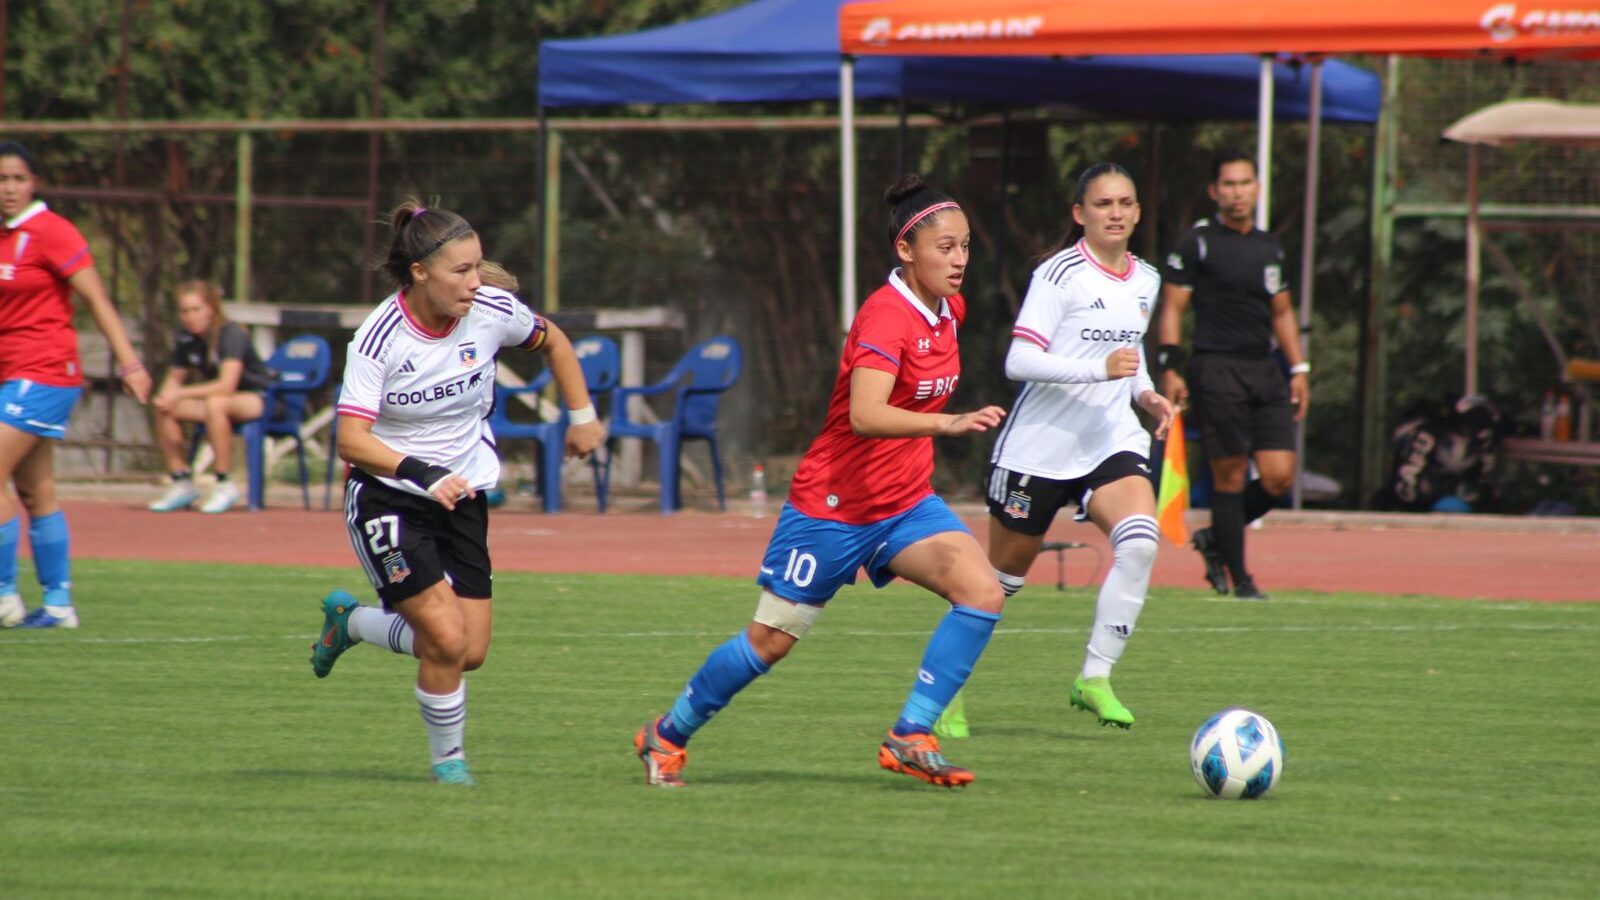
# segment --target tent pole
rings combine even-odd
[[[1466,233],[1465,387],[1464,394],[1470,396],[1478,394],[1478,338],[1479,296],[1481,280],[1481,240],[1479,174],[1479,144],[1468,144],[1467,216]]]
[[[856,261],[855,257],[856,191],[856,169],[854,131],[854,106],[853,57],[843,55],[841,59],[840,78],[841,202],[841,277],[840,294],[841,334],[848,332],[856,312]]]
[[[1269,219],[1271,180],[1271,151],[1274,105],[1274,61],[1271,55],[1262,55],[1260,62],[1258,117],[1257,164],[1260,188],[1255,217],[1255,227],[1265,230],[1269,229]]]
[[[1299,315],[1301,360],[1310,360],[1309,339],[1312,315],[1320,159],[1320,142],[1322,111],[1322,59],[1314,58],[1311,62],[1311,91],[1308,125],[1301,262]],[[1305,470],[1306,421],[1297,422],[1296,437],[1296,460],[1300,472]],[[1292,507],[1299,510],[1303,504],[1301,480],[1297,471],[1292,491]]]

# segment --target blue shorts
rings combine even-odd
[[[933,535],[950,532],[970,532],[939,497],[932,494],[907,511],[879,522],[857,525],[809,517],[785,502],[767,549],[757,581],[766,590],[791,601],[819,604],[829,601],[842,586],[855,583],[858,570],[865,567],[874,587],[883,587],[896,577],[887,567],[894,557],[911,545]]]
[[[65,437],[71,413],[81,393],[81,388],[44,385],[25,379],[19,379],[0,383],[0,422],[27,433],[59,440]]]

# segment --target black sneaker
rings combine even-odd
[[[1270,601],[1270,596],[1259,589],[1252,578],[1248,578],[1235,586],[1233,593],[1236,598],[1241,600],[1262,601]]]
[[[1223,595],[1229,594],[1229,581],[1225,561],[1216,547],[1210,527],[1195,531],[1191,543],[1194,549],[1202,556],[1205,567],[1205,578],[1216,593]]]

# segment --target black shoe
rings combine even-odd
[[[1270,600],[1270,596],[1259,589],[1252,578],[1248,578],[1235,586],[1233,593],[1236,598],[1241,600],[1264,601]]]
[[[1191,543],[1194,549],[1202,556],[1205,566],[1205,578],[1215,592],[1224,595],[1229,594],[1229,581],[1225,562],[1217,548],[1210,527],[1195,531]]]

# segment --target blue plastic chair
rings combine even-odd
[[[514,439],[529,439],[539,443],[538,483],[545,513],[555,513],[561,510],[561,474],[565,451],[565,434],[569,426],[569,411],[562,405],[556,421],[528,423],[510,421],[508,414],[514,396],[543,391],[553,378],[553,372],[547,368],[527,384],[513,389],[497,384],[495,406],[488,421],[498,443]],[[620,382],[620,353],[615,342],[606,337],[592,336],[575,341],[573,346],[591,396],[597,404],[603,392],[611,391]],[[591,454],[590,463],[595,479],[598,510],[603,514],[606,510],[609,466],[602,467],[596,454]]]
[[[309,480],[301,429],[307,414],[310,395],[324,387],[330,375],[332,358],[329,346],[323,338],[313,335],[302,335],[280,344],[266,364],[278,377],[267,389],[263,397],[265,413],[262,417],[242,424],[239,429],[246,447],[249,509],[258,510],[264,507],[265,481],[265,441],[268,436],[292,437],[295,442],[304,506],[310,509]]]
[[[729,336],[711,338],[693,347],[660,382],[650,386],[618,388],[612,395],[610,438],[640,438],[654,441],[658,448],[662,511],[669,514],[681,508],[681,448],[684,441],[695,439],[708,441],[719,507],[726,510],[722,469],[716,434],[716,422],[721,394],[734,385],[740,374],[742,355],[739,343]],[[629,417],[629,402],[632,398],[658,395],[677,389],[672,413],[658,423],[633,422]]]

